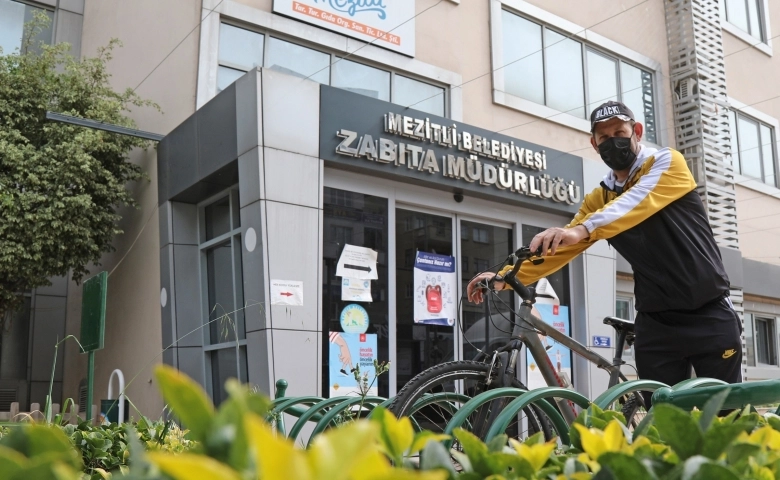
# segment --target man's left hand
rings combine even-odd
[[[584,225],[580,225],[570,228],[564,228],[556,227],[550,228],[536,235],[530,244],[530,249],[532,252],[538,250],[541,245],[542,248],[542,255],[555,255],[558,246],[564,246],[573,245],[589,237],[589,233],[587,229]]]

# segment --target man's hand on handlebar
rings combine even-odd
[[[584,225],[580,225],[570,228],[562,228],[556,227],[550,228],[536,235],[533,239],[529,246],[530,250],[534,252],[541,248],[541,252],[542,256],[555,255],[558,247],[572,245],[576,244],[589,237],[589,233],[587,229]]]
[[[467,287],[467,296],[468,300],[476,304],[480,304],[483,300],[483,289],[485,289],[488,282],[494,278],[496,274],[491,272],[483,272],[473,278],[469,283]],[[497,290],[503,289],[504,285],[504,281],[495,281],[493,284],[493,288]]]

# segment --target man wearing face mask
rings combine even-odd
[[[530,245],[532,252],[540,248],[547,259],[540,265],[525,264],[517,278],[526,285],[557,271],[598,240],[605,239],[631,264],[634,274],[637,317],[635,324],[635,355],[639,377],[673,385],[688,378],[691,365],[699,377],[717,378],[730,383],[742,382],[741,324],[729,298],[729,281],[702,202],[695,190],[696,184],[681,153],[668,148],[658,150],[640,144],[643,132],[642,124],[635,122],[633,113],[622,103],[611,101],[596,108],[591,115],[591,144],[610,169],[599,186],[586,196],[579,211],[567,226],[548,229],[535,236]],[[486,271],[470,282],[467,291],[470,300],[480,304],[483,294],[476,284],[494,275]],[[509,288],[497,280],[494,288]]]

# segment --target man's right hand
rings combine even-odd
[[[476,304],[480,304],[483,300],[483,293],[482,289],[484,284],[485,284],[495,276],[495,273],[489,272],[483,272],[473,278],[469,283],[467,287],[467,296],[468,300]],[[494,284],[494,289],[499,290],[503,289],[504,285],[504,281],[496,281]]]

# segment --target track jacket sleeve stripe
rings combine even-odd
[[[671,203],[696,188],[696,184],[683,157],[679,152],[666,148],[657,152],[641,169],[642,176],[632,187],[600,209],[581,218],[578,223],[584,225],[590,233],[590,241],[610,238],[637,225]]]

